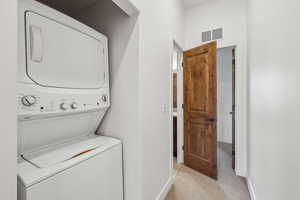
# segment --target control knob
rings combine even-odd
[[[67,110],[69,108],[68,104],[64,103],[62,103],[61,102],[60,107],[62,110]]]
[[[22,98],[21,100],[23,105],[29,107],[35,104],[36,102],[36,97],[32,95],[28,95],[23,97]]]

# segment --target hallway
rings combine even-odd
[[[218,146],[218,182],[201,174],[181,164],[176,166],[176,177],[175,182],[170,191],[166,199],[167,200],[250,200],[249,194],[245,180],[235,175],[231,167],[231,144],[219,143]]]

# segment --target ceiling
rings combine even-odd
[[[184,4],[185,7],[188,8],[195,6],[204,2],[209,1],[207,0],[183,0]]]

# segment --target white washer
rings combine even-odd
[[[108,200],[123,200],[122,150],[121,142],[117,139],[94,135],[110,104],[108,58],[107,39],[104,35],[53,9],[32,0],[19,0],[19,30],[18,41],[19,45],[18,76],[18,200],[97,200],[101,199]]]
[[[25,161],[19,163],[18,168],[18,200],[101,200],[119,200],[123,199],[122,187],[122,158],[120,141],[112,138],[108,138],[101,136],[94,136],[83,140],[68,144],[63,147],[48,151],[44,150],[40,152],[34,152],[31,154],[24,155]]]

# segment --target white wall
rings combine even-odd
[[[184,39],[185,25],[184,27],[185,19],[185,12],[184,5],[182,0],[168,0],[167,2],[169,5],[169,9],[166,11],[169,13],[170,27],[169,27],[171,31],[170,36],[177,44],[180,48],[184,48]]]
[[[246,124],[247,120],[247,87],[246,41],[246,0],[212,0],[203,3],[196,7],[187,9],[185,17],[185,48],[188,49],[201,45],[201,32],[214,29],[215,28],[223,27],[224,37],[223,39],[218,41],[218,48],[232,46],[236,46],[236,143],[236,173],[242,176],[246,176],[247,158],[246,148],[247,128]]]
[[[223,27],[224,39],[219,41],[218,42],[218,47],[224,47],[236,45],[245,42],[246,37],[245,33],[246,25],[246,11],[245,13],[246,0],[210,0],[192,8],[187,9],[186,11],[185,26],[186,30],[185,35],[185,45],[186,49],[188,49],[201,45],[201,32],[211,30],[213,29]]]
[[[155,1],[145,1],[133,0],[134,5],[141,11],[136,21],[127,19],[111,7],[99,2],[97,7],[91,6],[78,18],[93,27],[97,27],[103,32],[110,36],[110,51],[111,55],[110,62],[111,71],[112,105],[109,112],[100,128],[100,133],[122,139],[124,146],[125,199],[132,200],[146,200],[163,199],[165,186],[169,183],[173,175],[171,158],[172,152],[171,133],[172,135],[171,112],[171,58],[173,47],[173,38],[182,45],[183,41],[183,21],[184,11],[181,0]]]
[[[248,40],[249,48],[249,79],[250,85],[249,120],[249,178],[254,190],[257,200],[270,200],[299,199],[300,194],[299,185],[300,175],[299,168],[300,164],[299,147],[300,136],[299,131],[299,113],[300,109],[299,80],[300,75],[299,46],[300,43],[299,34],[300,29],[299,24],[300,15],[299,8],[299,1],[271,0],[249,0],[248,8],[249,18]]]
[[[232,143],[232,116],[230,113],[232,110],[232,51],[233,47],[222,48],[217,50],[217,86],[218,84],[217,91],[217,118],[218,140],[219,142]]]
[[[125,200],[139,200],[137,187],[140,185],[138,173],[139,169],[140,149],[139,143],[141,135],[138,131],[138,97],[139,91],[138,84],[139,78],[139,24],[136,16],[130,17],[122,11],[110,0],[103,0],[78,13],[77,18],[94,28],[108,36],[109,40],[110,83],[111,89],[111,106],[98,132],[101,134],[119,138],[123,143],[124,178]]]
[[[142,168],[141,173],[141,178],[142,182],[140,199],[147,200],[153,200],[157,198],[163,198],[163,188],[168,182],[172,175],[172,165],[170,160],[171,152],[171,132],[172,128],[171,123],[171,87],[171,63],[173,44],[172,38],[182,44],[182,25],[178,24],[183,20],[183,9],[181,0],[154,0],[150,1],[146,0],[132,0],[140,11],[139,23],[140,25],[140,60],[139,83],[139,132],[142,136],[141,141],[141,164]]]
[[[0,0],[0,22],[1,26],[0,39],[0,82],[1,102],[0,111],[1,109],[0,120],[0,137],[1,135],[0,144],[0,199],[7,200],[16,200],[17,196],[17,178],[16,174],[17,168],[17,129],[16,106],[16,77],[17,55],[17,0]]]

